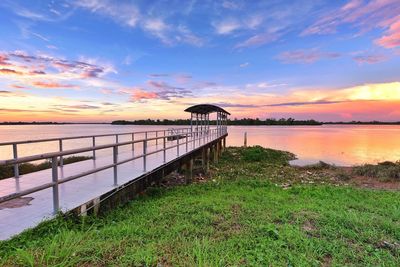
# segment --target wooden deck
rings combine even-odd
[[[138,158],[118,166],[118,184],[114,186],[114,169],[110,168],[79,178],[58,185],[59,205],[61,211],[66,212],[75,209],[83,204],[93,200],[112,191],[116,191],[124,185],[140,177],[157,169],[161,168],[178,159],[189,156],[197,150],[225,137],[227,134],[212,135],[193,141],[189,141],[187,144],[183,142],[177,146],[165,150],[165,163],[164,158],[163,144],[157,144],[149,145],[147,149],[148,156],[146,162],[146,171],[144,171],[143,164],[143,158]],[[47,188],[6,202],[0,203],[0,240],[5,240],[29,228],[37,226],[40,222],[54,217],[53,194],[52,188]],[[0,180],[0,198],[14,194],[52,181],[52,169],[45,170],[23,175],[18,178],[11,178]],[[79,174],[88,170],[95,169],[113,163],[114,156],[111,150],[108,154],[96,157],[96,160],[87,160],[58,167],[58,179]],[[134,151],[128,150],[121,150],[118,154],[118,161],[131,158],[141,153],[143,148],[139,147]],[[177,140],[172,141],[167,141],[167,147],[171,144],[177,144]],[[150,153],[153,151],[160,151],[153,154]]]

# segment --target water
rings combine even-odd
[[[292,163],[300,165],[315,163],[320,160],[337,165],[346,166],[367,163],[374,163],[387,160],[393,161],[400,160],[400,126],[386,126],[376,125],[372,126],[354,125],[326,125],[322,126],[232,126],[228,127],[229,136],[226,145],[237,146],[243,145],[243,134],[247,131],[248,145],[259,145],[276,149],[286,150],[295,153],[299,159]],[[58,137],[104,134],[138,131],[159,130],[171,128],[171,126],[141,126],[93,125],[19,125],[15,126],[0,126],[0,142],[39,139]],[[19,145],[18,150],[19,156],[25,156],[58,150],[58,142],[48,142],[46,143]],[[64,141],[64,150],[92,145],[90,139],[84,140],[72,140]],[[0,147],[0,159],[7,159],[12,158],[12,146]],[[106,144],[114,141],[116,137],[104,137],[97,140],[97,144]],[[120,142],[129,141],[131,136],[120,137]],[[101,153],[110,153],[110,151],[102,151]]]

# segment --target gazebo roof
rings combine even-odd
[[[232,115],[231,114],[222,108],[215,105],[207,104],[198,104],[200,105],[195,105],[190,107],[184,110],[187,112],[195,113],[200,114],[207,114],[215,112],[220,112],[228,115]]]

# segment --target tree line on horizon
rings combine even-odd
[[[230,118],[228,121],[228,125],[322,125],[322,123],[315,120],[296,120],[292,118],[284,119],[286,118],[276,119],[269,119],[263,120],[250,118],[236,119],[231,120]],[[116,125],[190,125],[190,119],[183,119],[171,120],[167,119],[159,120],[145,119],[147,120],[135,120],[131,121],[123,120],[117,120],[112,122],[111,124]],[[215,125],[217,121],[210,121],[210,125]]]
[[[228,125],[252,125],[256,126],[269,125],[279,125],[283,126],[288,125],[309,125],[313,126],[334,124],[345,125],[400,125],[400,121],[394,122],[370,121],[331,122],[323,122],[317,121],[313,119],[305,120],[298,120],[291,118],[286,119],[284,118],[279,119],[269,118],[264,120],[257,118],[245,118],[239,119],[236,118],[232,119],[228,119]],[[178,119],[174,120],[166,119],[155,119],[157,120],[149,119],[142,119],[140,120],[134,120],[130,121],[126,120],[117,120],[110,123],[113,125],[190,125],[190,119]],[[25,122],[19,121],[17,122],[0,122],[0,125],[51,125],[74,124],[110,124],[105,122],[101,123],[87,123],[81,122],[77,123],[71,122]],[[210,125],[215,125],[217,121],[210,121]]]
[[[284,118],[278,119],[272,118],[268,118],[264,120],[257,118],[245,118],[239,119],[235,118],[233,119],[228,119],[228,125],[252,125],[256,126],[269,125],[278,125],[282,126],[289,125],[308,125],[315,126],[327,124],[357,125],[400,125],[400,121],[396,122],[368,121],[333,122],[321,122],[313,119],[305,120],[298,120],[291,118]],[[116,125],[190,125],[190,119],[181,119],[173,120],[165,119],[159,120],[161,119],[154,120],[150,119],[135,120],[131,121],[125,120],[117,120],[112,122],[111,124]],[[210,121],[210,125],[215,125],[217,121],[213,120],[214,121]]]

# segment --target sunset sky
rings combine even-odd
[[[97,0],[31,1],[0,0],[0,121],[108,122],[116,119],[187,118],[184,109],[192,104],[210,103],[222,106],[232,113],[232,118],[244,117],[314,119],[325,121],[377,120],[388,121],[400,121],[400,0],[298,0],[294,1],[194,0],[126,1]]]

